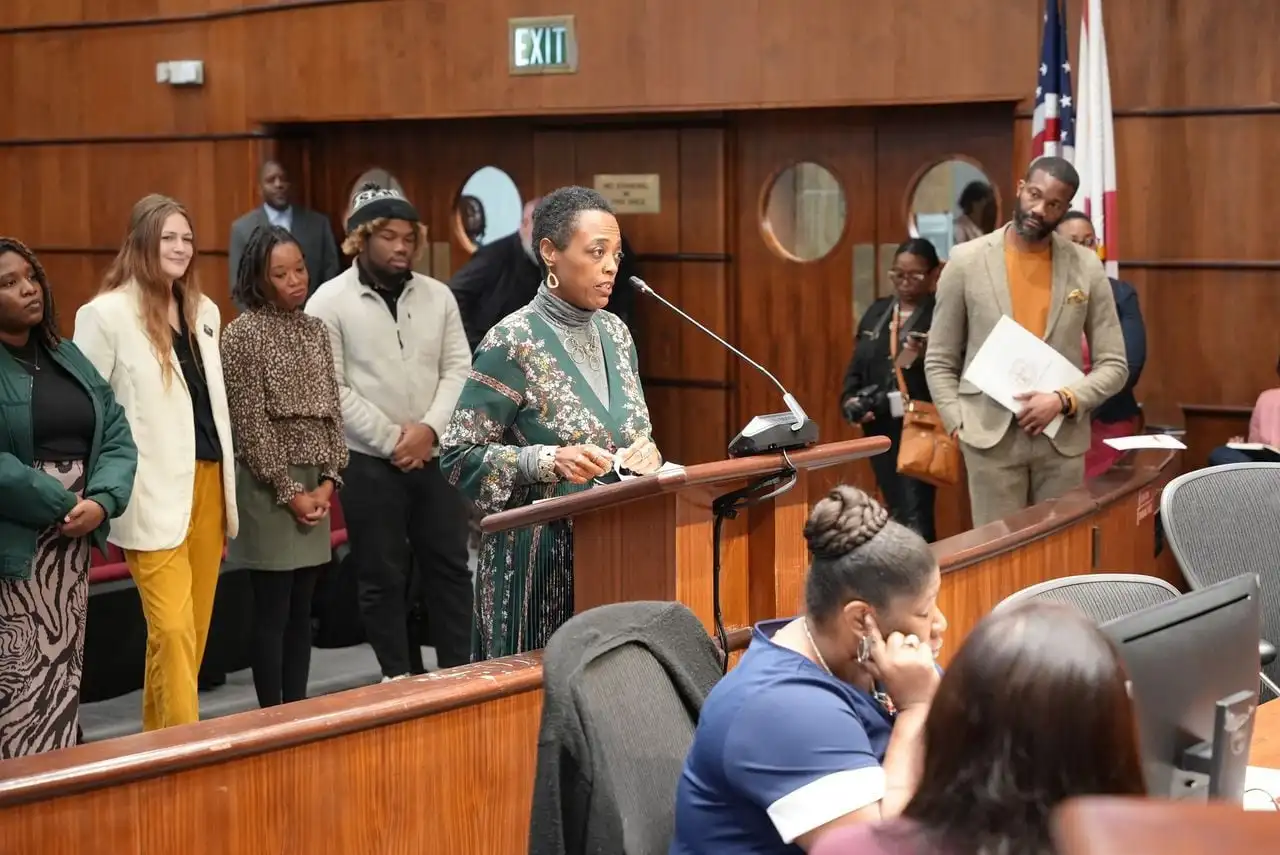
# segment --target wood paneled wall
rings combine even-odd
[[[132,205],[145,194],[157,191],[181,200],[191,213],[199,256],[195,263],[205,290],[221,304],[225,317],[231,310],[228,291],[227,250],[231,221],[258,203],[255,176],[265,141],[249,137],[220,140],[144,140],[132,142],[54,142],[30,145],[0,145],[0,232],[17,236],[38,253],[53,286],[64,332],[70,334],[76,308],[95,294],[102,275],[124,238]]]
[[[343,210],[354,181],[368,168],[383,168],[392,174],[419,208],[428,226],[433,272],[446,277],[469,258],[453,226],[455,200],[470,174],[484,166],[493,166],[510,175],[524,200],[566,184],[592,185],[594,174],[655,174],[660,177],[660,213],[621,215],[621,224],[648,282],[721,335],[729,335],[729,200],[726,128],[711,121],[691,121],[677,125],[569,126],[512,119],[466,121],[336,124],[312,129],[307,158],[310,179],[305,188],[316,207],[335,217]],[[721,347],[661,306],[637,295],[634,326],[648,401],[658,443],[667,458],[685,464],[720,459],[729,434],[728,417],[735,370]]]
[[[1148,360],[1137,392],[1150,422],[1180,423],[1179,402],[1250,406],[1260,391],[1276,384],[1275,366],[1280,350],[1280,246],[1275,239],[1270,210],[1280,191],[1280,173],[1270,161],[1280,127],[1280,67],[1273,48],[1280,36],[1280,5],[1270,0],[1242,0],[1228,4],[1199,0],[1104,2],[1115,123],[1119,212],[1118,256],[1121,276],[1137,288],[1148,331]],[[1015,168],[1020,171],[1028,162],[1031,136],[1029,105],[1017,122]],[[1067,0],[1072,59],[1076,57],[1080,0]]]
[[[653,0],[647,3],[609,0],[591,5],[569,0],[471,0],[464,4],[418,0],[6,0],[0,22],[0,233],[19,235],[47,257],[67,327],[76,307],[91,295],[122,234],[132,202],[149,191],[169,192],[192,207],[206,289],[229,311],[224,254],[231,220],[256,203],[255,171],[274,143],[259,137],[275,123],[421,117],[651,112],[808,105],[1014,99],[1022,93],[1013,70],[1027,67],[1034,57],[1033,37],[1014,51],[993,49],[1012,31],[1034,32],[1035,11],[989,0],[960,9],[949,0],[849,4],[840,0],[798,0],[780,17],[776,0]],[[581,52],[579,74],[513,78],[506,73],[507,17],[575,13]],[[157,61],[203,59],[205,85],[178,89],[154,82]],[[928,52],[917,49],[921,19],[939,25]],[[320,210],[341,211],[335,200],[311,200]],[[972,62],[974,45],[992,45],[981,62]],[[304,151],[295,162],[295,179],[308,163]],[[720,47],[708,52],[708,33]]]
[[[33,136],[46,136],[49,124],[94,123],[118,135],[124,126],[171,134],[167,121],[175,114],[231,132],[260,121],[621,112],[832,104],[1004,100],[1019,97],[1036,52],[1037,10],[1029,3],[1011,4],[993,0],[963,4],[942,0],[849,3],[845,0],[671,0],[579,2],[575,0],[275,0],[60,0],[6,0],[0,31],[14,33],[15,87],[30,92],[23,104],[41,103]],[[574,13],[580,50],[578,74],[511,78],[507,70],[508,17]],[[208,82],[202,90],[171,93],[154,83],[153,62],[163,59],[205,59]],[[98,97],[140,90],[148,92],[128,117],[115,116]],[[44,103],[93,107],[54,117]],[[1009,33],[1028,33],[1027,40],[1009,46]],[[151,19],[153,25],[121,27]]]
[[[7,0],[0,29],[0,231],[23,237],[50,259],[65,317],[93,290],[136,197],[153,190],[175,193],[193,208],[209,290],[226,305],[224,249],[230,219],[255,203],[255,169],[272,146],[275,123],[446,116],[603,114],[1016,100],[1030,93],[1039,43],[1039,2],[934,0],[702,0],[604,0],[593,5],[560,0],[250,0]],[[1269,382],[1280,341],[1280,256],[1273,244],[1268,203],[1280,186],[1266,155],[1280,125],[1280,66],[1271,49],[1280,36],[1280,7],[1272,0],[1130,0],[1105,4],[1118,141],[1122,272],[1140,291],[1152,339],[1148,367],[1139,391],[1153,421],[1177,421],[1179,400],[1246,405]],[[575,14],[581,49],[579,73],[512,79],[506,71],[506,17],[567,12]],[[156,61],[201,58],[207,74],[203,87],[177,90],[154,82]],[[1015,122],[1015,170],[1026,160],[1030,119]],[[877,200],[879,218],[895,219],[897,201]],[[1070,0],[1071,42],[1077,37],[1080,0]]]

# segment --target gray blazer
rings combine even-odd
[[[932,396],[947,430],[958,430],[961,442],[981,450],[995,446],[1014,423],[1013,414],[960,377],[1002,315],[1013,316],[1004,254],[1005,228],[954,248],[938,282],[934,313],[924,367]],[[1123,338],[1110,283],[1096,254],[1056,234],[1052,235],[1052,295],[1044,340],[1078,367],[1083,368],[1082,335],[1088,339],[1092,363],[1090,372],[1070,389],[1076,396],[1078,413],[1065,420],[1056,437],[1050,440],[1057,451],[1069,457],[1087,452],[1091,438],[1089,412],[1121,390],[1128,374]]]
[[[291,231],[302,249],[309,276],[309,292],[313,293],[323,283],[339,275],[342,271],[340,259],[329,221],[325,215],[293,204]],[[251,235],[257,227],[270,226],[264,208],[260,206],[236,219],[231,228],[229,258],[229,282],[234,285],[241,257]]]

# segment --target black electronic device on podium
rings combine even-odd
[[[638,277],[632,276],[629,283],[642,293],[655,298],[764,375],[778,388],[788,411],[756,416],[728,443],[729,457],[740,457],[805,447],[815,444],[818,439],[818,426],[808,416],[795,398],[774,375],[744,353],[665,298]]]

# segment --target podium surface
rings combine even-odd
[[[488,515],[480,523],[486,533],[569,520],[573,533],[574,611],[578,612],[603,604],[639,600],[677,600],[688,606],[711,631],[715,625],[714,535],[716,498],[764,481],[784,490],[722,522],[720,596],[723,625],[729,629],[800,611],[807,560],[803,530],[808,511],[808,472],[841,465],[886,451],[890,444],[888,438],[874,437],[820,445],[792,452],[754,456],[679,467]]]

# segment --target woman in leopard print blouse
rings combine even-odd
[[[240,533],[228,546],[228,563],[249,570],[254,594],[253,677],[260,704],[264,707],[305,698],[311,650],[310,617],[312,595],[320,569],[330,561],[330,503],[348,459],[330,342],[323,322],[301,311],[308,294],[308,274],[299,245],[285,228],[262,226],[252,234],[237,271],[232,297],[247,310],[226,327],[222,340],[222,358],[237,459],[237,496],[241,519]]]

